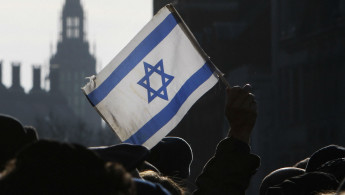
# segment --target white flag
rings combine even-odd
[[[218,78],[208,58],[197,43],[187,27],[172,6],[168,5],[160,10],[153,18],[115,58],[96,76],[91,77],[90,82],[82,89],[89,101],[104,119],[112,128],[123,142],[141,145],[152,148],[177,125],[195,102],[218,82]]]

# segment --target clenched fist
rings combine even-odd
[[[225,113],[231,128],[228,136],[231,136],[240,140],[244,142],[249,143],[250,136],[255,124],[257,116],[257,106],[254,95],[250,93],[251,87],[248,83],[242,87],[236,86],[231,88],[227,88],[227,103]]]

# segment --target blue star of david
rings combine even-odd
[[[148,103],[149,103],[157,97],[160,97],[161,99],[168,100],[167,87],[171,82],[173,80],[174,76],[169,75],[164,72],[163,61],[164,60],[160,60],[155,66],[153,66],[145,62],[144,61],[145,76],[136,84],[138,84],[147,89],[148,99]],[[156,90],[151,87],[150,82],[150,76],[154,73],[156,73],[161,76],[161,82],[162,86],[158,89]]]

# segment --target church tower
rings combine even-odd
[[[86,34],[84,28],[84,15],[83,8],[79,0],[66,0],[62,10],[61,25],[61,29],[56,53],[50,58],[50,89],[52,94],[59,93],[65,97],[69,106],[73,109],[75,113],[81,120],[90,124],[94,124],[98,122],[97,126],[101,125],[100,122],[99,116],[92,114],[96,113],[89,104],[81,91],[81,87],[87,82],[85,78],[95,74],[96,72],[96,61],[93,55],[89,51],[89,44],[86,38]]]

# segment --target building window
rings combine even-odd
[[[79,38],[80,33],[79,30],[80,21],[78,17],[67,17],[66,22],[66,34],[67,38]]]
[[[77,17],[67,17],[67,27],[79,27],[79,18]]]

